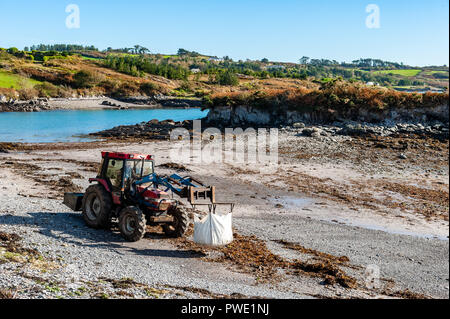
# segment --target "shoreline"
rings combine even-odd
[[[30,100],[2,102],[0,102],[0,113],[15,112],[36,112],[45,111],[68,110],[101,110],[142,109],[154,109],[177,108],[183,109],[196,108],[202,108],[201,99],[177,98],[164,96],[152,97],[127,97],[117,98],[100,96],[102,97],[74,98],[42,98]]]
[[[298,137],[302,136],[312,138],[333,138],[346,136],[346,137],[367,139],[375,141],[378,139],[392,138],[400,141],[404,138],[409,139],[424,140],[428,140],[445,143],[449,141],[449,125],[444,123],[424,125],[413,123],[398,123],[394,125],[360,123],[349,121],[341,123],[333,123],[333,125],[327,125],[296,123],[292,126],[288,125],[278,127],[278,132],[289,133],[294,133]],[[170,133],[173,129],[180,128],[188,130],[192,139],[193,120],[188,120],[176,122],[172,120],[166,120],[160,121],[153,119],[151,121],[128,125],[120,125],[100,131],[90,132],[84,134],[70,136],[81,140],[73,141],[56,141],[40,142],[6,141],[0,140],[0,152],[2,145],[12,144],[19,145],[48,145],[88,143],[103,142],[130,142],[141,141],[139,142],[162,140],[170,140]],[[203,131],[217,123],[209,123],[206,118],[200,119]],[[226,135],[224,131],[225,127],[219,127],[222,137]]]

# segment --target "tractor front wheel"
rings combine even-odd
[[[112,205],[112,200],[110,195],[105,189],[102,185],[97,184],[91,186],[87,189],[82,201],[82,206],[83,218],[88,226],[94,228],[107,228],[110,226]]]
[[[168,212],[169,215],[173,216],[174,219],[173,222],[167,224],[163,224],[163,230],[166,235],[170,237],[176,237],[174,238],[184,237],[188,229],[189,223],[189,218],[188,213],[184,207],[179,206],[175,207],[172,207]]]
[[[121,235],[128,241],[132,242],[136,242],[142,239],[145,235],[147,222],[145,216],[141,210],[136,207],[131,206],[126,208],[125,208],[120,212],[119,219],[119,227]]]

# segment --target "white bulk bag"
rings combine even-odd
[[[232,214],[230,213],[225,215],[209,214],[202,219],[198,218],[195,214],[194,221],[194,243],[212,246],[216,246],[227,245],[233,241],[232,218]]]

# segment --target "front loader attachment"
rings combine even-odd
[[[234,207],[235,203],[220,203],[216,201],[216,186],[206,186],[201,182],[189,176],[181,177],[175,174],[170,176],[168,180],[172,183],[182,187],[178,195],[181,197],[186,198],[193,208],[197,206],[208,206],[210,213],[215,213],[218,206],[230,206],[230,212],[233,212]]]
[[[215,192],[217,188],[213,186],[211,187],[194,187],[190,186],[188,189],[188,200],[191,205],[195,208],[197,206],[208,206],[209,212],[215,214],[217,206],[230,206],[230,212],[233,212],[235,203],[221,203],[216,201],[216,196]]]
[[[192,204],[210,204],[210,203],[214,204],[216,203],[215,196],[215,187],[197,187],[189,186],[188,189],[188,201]]]

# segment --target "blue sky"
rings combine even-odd
[[[22,47],[42,43],[48,44],[61,43],[92,44],[102,49],[109,47],[129,47],[138,44],[148,47],[153,53],[176,53],[179,47],[211,55],[223,56],[227,55],[235,59],[257,59],[268,58],[275,61],[296,62],[304,55],[314,58],[326,58],[341,61],[351,61],[358,58],[376,58],[419,66],[449,64],[449,0],[348,0],[344,1],[328,0],[240,0],[219,1],[215,0],[168,1],[138,0],[72,0],[68,1],[54,0],[27,1],[23,0],[7,1],[0,0],[0,47]],[[65,11],[66,6],[73,3],[79,5],[81,22],[80,29],[67,29],[65,22],[68,15]],[[366,27],[366,5],[374,3],[380,8],[380,29],[370,29]]]

